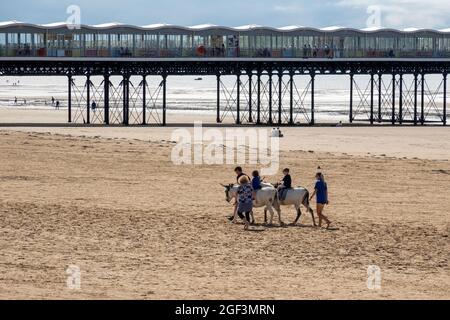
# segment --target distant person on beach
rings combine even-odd
[[[272,128],[271,135],[271,137],[277,137],[275,130],[275,128]]]
[[[277,127],[278,136],[279,138],[283,138],[284,136],[284,135],[279,127],[278,129]]]
[[[56,102],[56,110],[59,110],[60,106],[60,103],[58,99]]]
[[[310,202],[316,195],[317,212],[319,219],[319,227],[322,227],[322,221],[325,221],[328,230],[330,228],[331,222],[323,213],[325,206],[329,204],[328,197],[328,189],[326,181],[325,183],[325,178],[320,167],[319,166],[316,176],[315,190],[314,191],[310,198]]]
[[[52,99],[52,105],[55,105],[55,99],[52,95],[51,101]]]
[[[15,105],[17,105],[18,101],[17,97],[15,97],[14,102]]]
[[[284,137],[284,136],[281,130],[279,129],[281,128],[273,128],[271,133],[271,137],[276,138],[280,138]]]

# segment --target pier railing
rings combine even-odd
[[[110,48],[104,47],[79,48],[73,47],[49,47],[11,46],[0,46],[0,57],[65,57],[69,58],[76,57],[96,57],[129,58],[133,57],[138,58],[179,58],[183,57],[202,58],[212,58],[216,57],[231,58],[245,57],[250,58],[306,58],[310,59],[317,58],[401,58],[450,58],[450,50],[401,50],[403,49],[392,50],[368,49],[370,50],[350,49],[340,49],[310,48],[280,48],[276,49],[262,48],[247,49],[239,48],[202,47],[194,48],[168,48],[164,49],[156,48],[128,48],[114,47]]]

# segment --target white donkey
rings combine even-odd
[[[265,217],[265,222],[267,225],[267,212],[269,211],[271,214],[270,226],[273,221],[274,212],[274,208],[277,211],[280,225],[284,225],[284,224],[281,218],[281,211],[279,205],[274,207],[274,203],[277,204],[277,191],[273,186],[269,184],[265,184],[261,190],[256,193],[256,201],[254,201],[254,208],[260,208],[264,207]],[[233,184],[225,185],[221,184],[225,189],[226,201],[230,203],[232,199],[237,199],[237,194],[239,186]],[[255,221],[253,211],[251,214],[252,222],[253,224]],[[235,215],[233,220],[237,220],[237,215]]]
[[[289,189],[286,196],[285,201],[278,198],[278,193],[275,201],[273,205],[276,209],[281,211],[280,208],[282,206],[294,206],[297,212],[297,217],[293,224],[296,225],[299,221],[302,215],[301,206],[303,205],[312,216],[314,226],[317,226],[316,223],[313,209],[311,208],[309,199],[310,195],[309,191],[306,188],[298,187],[297,188]],[[263,187],[271,186],[273,188],[277,189],[279,185],[272,186],[274,185],[267,183],[262,183]],[[265,209],[265,221],[267,221],[267,212]]]

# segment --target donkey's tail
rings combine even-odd
[[[310,192],[307,190],[306,189],[305,199],[304,197],[303,203],[306,208],[307,208],[308,212],[313,214],[314,211],[313,210],[310,205],[310,199],[309,201],[310,196]]]
[[[275,190],[273,196],[272,206],[277,210],[280,208],[280,202],[279,195],[277,190]]]

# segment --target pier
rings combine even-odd
[[[236,58],[99,58],[1,57],[0,62],[0,76],[67,76],[68,114],[68,123],[78,124],[131,125],[157,125],[164,126],[168,124],[167,111],[170,107],[167,101],[167,92],[170,88],[170,77],[190,75],[203,76],[215,76],[217,83],[217,113],[215,121],[220,124],[227,118],[237,125],[275,125],[280,126],[315,125],[315,89],[318,76],[341,75],[343,81],[349,81],[350,90],[348,109],[348,123],[358,123],[404,125],[447,124],[447,82],[450,69],[450,59],[394,59],[382,58],[376,59],[352,58],[346,59]],[[432,75],[438,75],[442,78],[438,87],[431,87],[426,79]],[[225,76],[235,77],[234,87],[227,87],[221,79]],[[114,76],[121,76],[121,83],[115,85],[109,79]],[[296,80],[305,78],[308,85],[299,87]],[[103,79],[100,85],[94,84],[91,79],[99,76]],[[367,85],[361,87],[361,79],[366,79]]]

